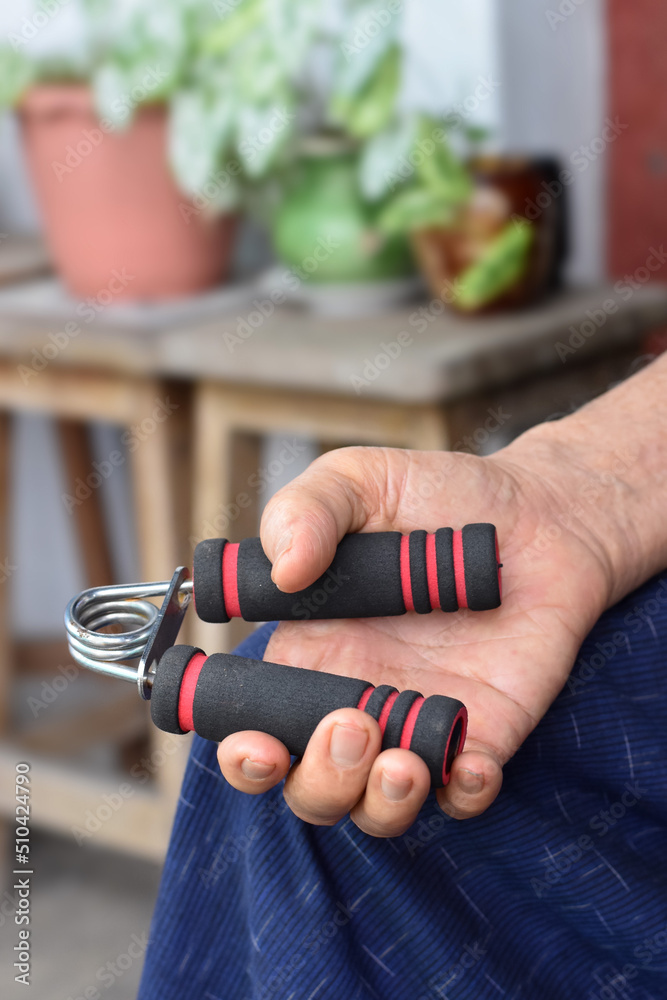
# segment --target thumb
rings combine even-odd
[[[307,470],[275,495],[266,506],[261,520],[260,537],[265,553],[273,564],[272,579],[281,591],[292,593],[309,586],[324,572],[333,560],[338,543],[346,533],[360,530],[384,508],[388,489],[388,463],[384,454],[386,449],[353,447],[330,452],[315,460]],[[402,452],[391,456],[395,461]],[[378,531],[386,525],[378,523]]]

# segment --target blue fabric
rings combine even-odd
[[[384,841],[365,836],[347,818],[331,828],[313,828],[297,820],[284,804],[280,786],[262,797],[249,797],[229,787],[218,772],[215,745],[196,737],[184,782],[154,918],[139,1000],[436,1000],[440,998],[636,999],[667,998],[667,573],[645,585],[603,616],[583,646],[567,687],[505,770],[504,786],[495,804],[481,817],[461,823],[445,818],[430,795],[415,825],[403,836]],[[264,626],[239,649],[245,655],[261,657],[271,629]]]

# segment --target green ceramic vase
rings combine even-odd
[[[295,169],[291,184],[275,216],[273,234],[275,251],[282,262],[313,283],[355,283],[381,281],[410,275],[415,268],[407,241],[402,237],[380,238],[373,227],[373,210],[360,196],[358,174],[358,155],[353,151],[332,152],[326,150],[305,153]]]

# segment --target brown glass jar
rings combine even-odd
[[[515,157],[483,157],[469,163],[474,183],[473,194],[451,225],[415,231],[412,237],[413,250],[433,294],[441,298],[456,311],[474,315],[488,314],[533,304],[559,286],[561,267],[566,252],[565,205],[567,190],[567,174],[552,160],[533,160]],[[524,227],[527,222],[532,228],[532,240],[521,272],[513,282],[488,301],[478,307],[462,309],[456,299],[457,280],[476,264],[505,228],[511,225]]]

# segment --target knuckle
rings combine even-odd
[[[347,813],[357,800],[358,796],[354,796],[350,801],[350,795],[336,794],[326,794],[316,793],[307,788],[296,788],[286,783],[285,790],[285,798],[293,811],[300,810],[314,816],[325,818],[334,816],[339,817]]]
[[[333,809],[327,810],[311,803],[305,804],[291,794],[286,786],[283,792],[284,798],[289,808],[299,819],[312,825],[325,826],[334,826],[345,814],[345,810],[341,811]]]
[[[314,775],[314,781],[309,778],[301,763],[288,777],[283,790],[284,797],[291,810],[302,819],[318,825],[334,825],[342,816],[346,815],[359,799],[363,791],[350,785],[343,775],[332,776],[327,779],[325,792],[323,792],[321,776]]]
[[[385,839],[396,837],[402,835],[411,825],[414,820],[413,816],[399,821],[395,818],[389,821],[385,819],[375,819],[369,815],[366,811],[359,811],[355,810],[350,813],[350,817],[357,827],[363,832],[370,836]]]
[[[440,803],[440,807],[443,812],[452,818],[459,821],[476,817],[486,810],[486,806],[474,809],[466,808],[462,808],[455,803],[447,801]]]

